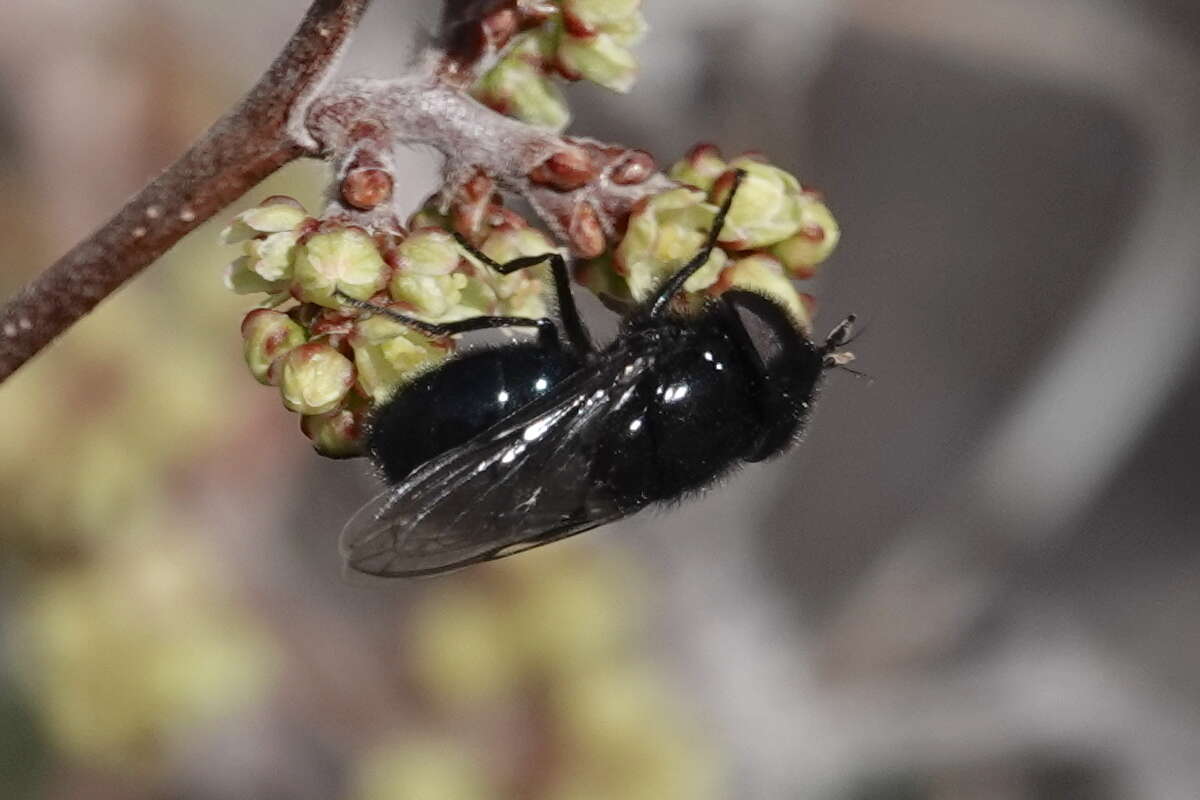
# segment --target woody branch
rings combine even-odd
[[[464,91],[518,31],[539,23],[546,9],[524,0],[446,0],[439,46],[425,56],[411,75],[400,79],[350,81],[325,89],[329,77],[370,0],[314,0],[294,36],[251,92],[172,166],[146,186],[108,222],[37,277],[0,310],[0,382],[5,379],[120,286],[145,268],[187,234],[283,165],[302,156],[330,159],[338,178],[330,193],[331,210],[361,224],[387,228],[404,216],[391,205],[394,149],[419,143],[433,147],[445,156],[443,199],[448,204],[482,182],[524,195],[547,225],[578,256],[598,255],[616,237],[635,202],[672,184],[643,152],[583,139],[564,137],[498,114],[475,101]]]

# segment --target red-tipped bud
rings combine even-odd
[[[288,353],[283,362],[280,387],[284,405],[291,410],[307,415],[324,414],[337,408],[349,391],[355,380],[354,364],[337,350],[325,342],[312,342],[295,348]]]
[[[628,185],[639,184],[647,180],[656,170],[656,163],[649,153],[639,150],[633,150],[612,169],[611,180],[618,185]]]
[[[575,210],[571,218],[568,228],[568,236],[572,252],[577,256],[584,258],[592,258],[600,255],[605,251],[607,244],[604,232],[597,214],[589,203],[581,203]]]
[[[393,177],[386,171],[379,168],[362,168],[351,171],[343,180],[341,186],[341,194],[347,204],[357,209],[365,211],[370,210],[390,200],[393,189]]]
[[[682,160],[673,165],[669,172],[670,177],[683,184],[690,185],[705,191],[712,189],[714,183],[728,168],[717,147],[711,144],[701,143],[692,147]]]
[[[562,191],[571,191],[587,184],[596,178],[598,171],[595,164],[586,150],[579,147],[570,146],[555,153],[531,171],[530,178],[534,182]]]
[[[301,417],[301,430],[312,442],[318,453],[328,458],[350,458],[363,455],[365,423],[370,407],[365,399],[352,394],[347,399],[345,406],[320,415],[305,415]]]
[[[244,341],[244,354],[246,362],[255,379],[264,384],[271,384],[271,365],[304,342],[306,337],[303,329],[284,313],[260,307],[247,314],[242,323],[241,330]]]

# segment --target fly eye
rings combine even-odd
[[[787,312],[775,302],[761,295],[742,291],[731,291],[724,295],[731,306],[751,347],[765,365],[770,365],[786,352],[793,348],[799,333]]]
[[[736,310],[737,315],[746,333],[753,348],[764,364],[770,364],[783,350],[783,344],[778,330],[767,320],[747,308],[738,306]]]

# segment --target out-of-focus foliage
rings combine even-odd
[[[23,654],[17,667],[40,714],[46,734],[63,750],[85,760],[120,770],[159,767],[170,754],[173,737],[193,726],[211,722],[262,696],[277,666],[264,631],[228,598],[195,531],[171,530],[171,524],[161,519],[136,523],[114,543],[96,549],[77,564],[60,566],[30,583],[13,619],[16,652]]]
[[[168,762],[180,735],[222,719],[264,696],[279,663],[268,631],[244,609],[204,526],[205,513],[174,500],[175,486],[198,480],[211,447],[236,447],[247,420],[231,420],[223,403],[237,405],[239,371],[228,364],[228,341],[215,334],[234,306],[210,271],[195,268],[209,249],[194,236],[163,262],[161,277],[132,286],[97,312],[0,391],[0,416],[17,423],[4,429],[11,446],[0,450],[0,488],[5,514],[0,526],[4,573],[15,590],[5,626],[8,666],[25,692],[38,725],[48,742],[68,757],[121,772],[158,771]]]
[[[437,719],[464,732],[452,745],[429,738],[416,743],[402,740],[366,755],[358,770],[362,797],[521,797],[567,800],[614,797],[696,800],[719,796],[724,768],[695,730],[696,720],[657,666],[644,654],[649,613],[636,564],[573,544],[538,550],[491,566],[480,580],[454,581],[427,591],[402,634],[401,655],[407,676]],[[485,734],[498,718],[512,720],[508,741],[499,748]]]

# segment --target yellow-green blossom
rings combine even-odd
[[[574,280],[602,298],[610,298],[620,304],[630,304],[632,300],[628,284],[621,275],[615,271],[611,251],[596,258],[577,262],[574,271]]]
[[[224,286],[237,294],[261,294],[275,295],[287,289],[288,281],[270,281],[265,279],[259,274],[251,269],[252,261],[249,256],[241,256],[227,266],[224,276]]]
[[[307,217],[305,210],[297,204],[278,202],[249,209],[237,215],[232,223],[221,232],[221,239],[228,244],[237,243],[266,234],[270,234],[295,230]]]
[[[314,449],[322,455],[331,458],[349,458],[363,455],[363,426],[370,408],[367,401],[355,394],[351,393],[343,406],[323,414],[301,416],[301,431],[312,441]]]
[[[396,300],[409,306],[416,311],[418,316],[431,321],[445,321],[452,311],[460,305],[462,294],[468,283],[468,277],[461,273],[442,275],[413,275],[396,272],[389,285],[389,294]]]
[[[531,124],[557,131],[564,129],[571,118],[561,91],[545,74],[545,43],[539,31],[522,34],[519,41],[512,46],[508,54],[485,75],[478,85],[476,95],[489,106]]]
[[[709,229],[715,221],[717,207],[705,202],[703,192],[681,187],[654,196],[631,215],[625,236],[616,249],[616,267],[624,276],[635,301],[642,301],[702,249]],[[684,291],[696,292],[714,283],[729,257],[719,248],[714,250],[705,264],[684,285]]]
[[[338,309],[342,304],[335,293],[340,292],[360,300],[367,300],[384,287],[388,277],[388,268],[371,237],[360,229],[348,228],[311,236],[297,251],[294,266],[295,286],[300,300]]]
[[[280,389],[284,404],[290,410],[305,414],[323,414],[337,408],[355,381],[354,364],[329,344],[322,342],[311,342],[292,349],[283,360],[280,378]]]
[[[468,276],[459,270],[464,262],[462,249],[450,234],[441,230],[427,229],[413,234],[396,247],[397,269],[389,283],[389,293],[395,300],[404,304],[421,317],[433,321],[444,321],[462,301],[462,294],[468,283]]]
[[[292,230],[275,233],[259,239],[252,239],[245,242],[244,251],[250,262],[248,268],[267,281],[285,281],[290,279],[292,270],[292,260],[296,246],[300,238],[300,232]]]
[[[492,290],[496,299],[498,313],[506,315],[538,318],[546,316],[548,312],[544,299],[544,295],[549,273],[549,260],[540,265],[515,271],[507,275],[503,275],[494,269],[485,265],[479,265],[477,274]],[[545,235],[533,228],[502,228],[492,232],[479,249],[491,259],[502,264],[525,256],[536,256],[559,251]]]
[[[241,329],[244,342],[244,357],[251,372],[260,383],[271,384],[271,366],[279,359],[304,342],[306,338],[304,330],[286,314],[268,309],[255,309],[245,317]]]
[[[720,238],[721,242],[740,250],[767,247],[782,241],[799,231],[803,223],[803,210],[809,201],[796,178],[783,170],[747,157],[740,157],[729,164],[730,169],[742,169],[745,173],[732,204]],[[723,201],[732,187],[733,172],[729,172],[712,188],[712,201],[719,204]]]
[[[351,339],[359,389],[377,405],[391,396],[400,384],[427,370],[449,356],[449,344],[432,339],[409,327],[377,314],[362,320],[356,325],[355,334]]]
[[[584,78],[614,91],[624,93],[629,91],[635,83],[638,72],[638,64],[632,52],[607,33],[600,33],[587,37],[577,37],[565,34],[560,38],[556,53],[557,61],[567,74]]]
[[[815,197],[807,196],[801,207],[801,227],[798,233],[772,246],[771,251],[795,278],[811,278],[815,273],[816,267],[827,259],[836,247],[840,237],[840,227],[827,207]]]
[[[612,26],[629,25],[631,20],[641,19],[641,0],[562,0],[563,13],[572,17],[578,25],[597,30],[605,30]]]
[[[463,251],[452,235],[445,230],[426,229],[415,232],[396,246],[396,262],[399,270],[406,273],[425,275],[445,275],[455,271],[463,257]]]
[[[683,159],[672,166],[669,172],[671,178],[681,183],[696,187],[706,192],[710,190],[717,179],[730,168],[721,156],[719,150],[711,144],[701,144],[692,148]]]

